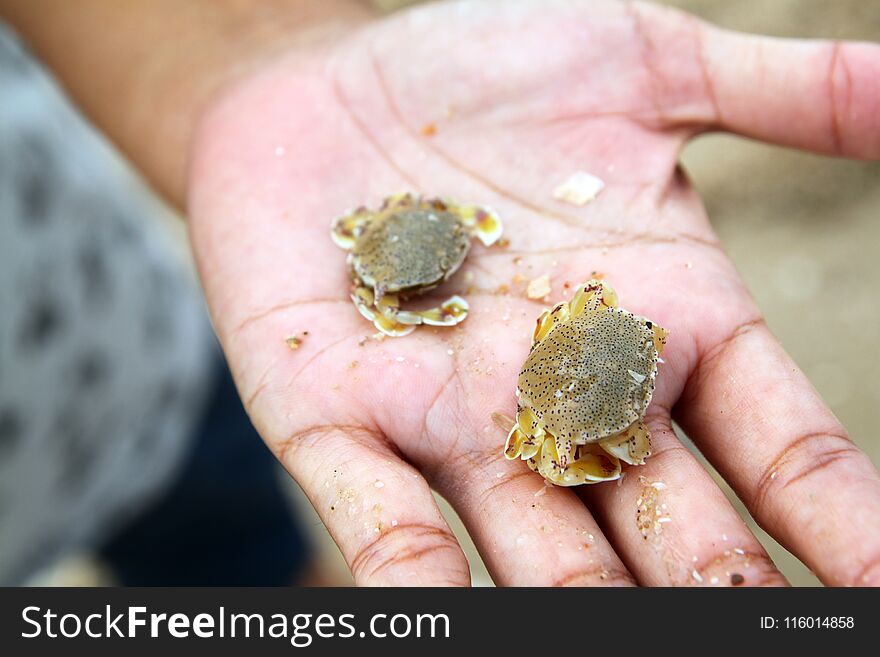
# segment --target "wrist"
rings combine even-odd
[[[116,0],[41,0],[0,0],[0,16],[11,24],[62,83],[75,101],[97,126],[108,135],[168,200],[182,208],[185,192],[185,177],[190,140],[201,116],[221,90],[285,51],[312,48],[369,20],[373,14],[368,0],[262,0],[256,3],[245,0],[153,0],[137,3],[121,3]]]
[[[159,113],[166,125],[158,131],[167,137],[163,142],[149,138],[150,131],[133,124],[131,133],[148,136],[143,145],[143,155],[139,162],[163,194],[178,207],[183,208],[186,196],[188,163],[194,135],[204,117],[221,98],[248,78],[278,60],[308,56],[356,29],[375,16],[369,4],[359,0],[323,0],[319,3],[308,0],[273,0],[256,11],[252,11],[253,3],[243,3],[239,11],[225,17],[224,24],[206,34],[203,41],[182,44],[183,53],[169,52],[166,60],[158,65],[165,70],[156,75],[154,86],[148,82],[141,91],[142,97],[154,99],[153,103],[134,100],[132,106],[144,108],[139,123],[148,128],[155,123],[149,108],[154,107],[156,98],[169,106]],[[168,157],[169,145],[175,157]]]

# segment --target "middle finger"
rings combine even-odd
[[[467,468],[460,463],[442,467],[434,483],[461,516],[496,584],[511,586],[633,586],[635,581],[605,537],[591,514],[571,490],[545,485],[542,477],[531,471],[523,461],[512,462],[505,459],[499,446],[493,445],[489,450],[466,457]]]

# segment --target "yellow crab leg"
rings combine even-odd
[[[614,480],[619,478],[621,470],[619,461],[616,457],[607,454],[594,445],[578,446],[572,457],[570,443],[564,442],[561,450],[557,440],[544,440],[539,455],[534,460],[534,466],[530,465],[550,482],[560,486],[572,486]]]
[[[528,436],[516,425],[510,432],[506,441],[504,455],[509,460],[513,460],[517,458],[524,460],[528,460],[534,457],[540,450],[541,446],[545,439],[543,434],[539,436]]]
[[[358,310],[364,317],[373,322],[374,326],[383,334],[395,337],[399,337],[409,334],[416,328],[412,325],[407,325],[397,321],[389,309],[396,308],[398,301],[396,295],[385,295],[376,305],[373,291],[368,288],[357,286],[352,293],[351,298]]]
[[[528,460],[534,457],[539,451],[544,440],[545,432],[538,424],[537,420],[532,411],[526,408],[520,408],[517,413],[517,421],[509,433],[505,447],[505,456],[511,460],[518,458]]]
[[[435,326],[453,326],[463,321],[467,316],[469,309],[469,303],[458,295],[451,297],[438,307],[422,311],[399,311],[399,321],[409,324],[412,319],[418,321],[413,323],[422,323]]]
[[[533,336],[533,342],[537,342],[543,339],[550,331],[556,323],[566,320],[569,316],[569,304],[563,302],[558,304],[552,310],[546,310],[539,316]]]
[[[415,326],[403,324],[389,319],[384,315],[380,313],[374,318],[374,326],[385,335],[396,337],[401,337],[407,335],[415,330]]]
[[[366,207],[362,206],[345,213],[334,219],[331,225],[331,237],[336,245],[346,250],[351,250],[354,246],[358,238],[363,231],[370,214]]]
[[[668,335],[668,331],[655,323],[651,322],[650,327],[653,332],[655,337],[654,342],[658,355],[662,354],[662,351],[666,344]]]
[[[403,192],[386,197],[381,204],[380,209],[383,210],[394,207],[409,207],[415,204],[416,198],[411,192]]]
[[[408,311],[400,309],[398,296],[386,294],[377,302],[373,291],[363,286],[356,286],[351,296],[353,302],[363,316],[374,323],[379,330],[388,335],[398,336],[407,335],[419,324],[425,324],[439,326],[454,326],[466,318],[469,308],[467,302],[459,296],[453,296],[439,307],[423,311]]]
[[[399,307],[399,301],[395,295],[385,295],[374,307],[390,321],[395,321],[400,324],[416,326],[422,324],[438,326],[453,326],[464,320],[467,316],[469,305],[464,299],[458,296],[453,296],[438,307],[422,311],[412,311],[404,310]]]
[[[518,424],[526,435],[536,435],[544,432],[539,426],[537,417],[531,409],[526,407],[518,408],[516,419]]]
[[[621,472],[621,466],[619,460],[612,455],[605,454],[597,445],[584,445],[577,448],[575,461],[569,465],[569,470],[572,474],[574,479],[584,478],[584,483],[595,483],[619,479]],[[572,485],[567,483],[564,485]]]
[[[524,442],[528,440],[528,437],[519,428],[517,424],[510,430],[505,444],[504,453],[505,457],[509,460],[515,460],[521,456]]]
[[[650,432],[642,421],[637,421],[620,433],[600,441],[598,445],[609,454],[631,465],[643,465],[646,459],[651,453],[651,445]]]
[[[375,318],[374,305],[374,296],[373,291],[365,287],[358,286],[354,288],[350,298],[362,316],[372,322]]]
[[[501,237],[503,230],[503,225],[498,214],[490,208],[472,205],[459,205],[447,204],[464,225],[472,229],[474,233],[483,244],[488,247],[495,243]]]
[[[596,279],[591,279],[578,287],[572,299],[569,303],[570,314],[574,316],[580,314],[586,309],[597,309],[603,305],[607,307],[617,307],[618,303],[618,297],[616,292],[607,282]]]

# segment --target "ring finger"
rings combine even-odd
[[[782,586],[787,584],[759,542],[697,459],[684,447],[673,433],[668,413],[659,410],[646,420],[652,435],[653,454],[643,466],[627,468],[618,484],[585,487],[579,492],[596,517],[609,539],[640,584],[654,586]]]

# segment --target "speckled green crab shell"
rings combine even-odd
[[[331,237],[336,244],[350,252],[348,259],[353,278],[352,300],[360,313],[384,334],[397,337],[407,335],[418,325],[453,326],[466,319],[469,308],[467,301],[457,295],[451,297],[436,307],[423,310],[408,310],[401,307],[401,301],[436,287],[453,275],[463,263],[470,249],[472,237],[478,237],[487,247],[499,239],[502,231],[501,220],[491,209],[473,205],[461,205],[435,198],[425,198],[407,193],[386,198],[378,210],[360,207],[335,219],[331,228]]]
[[[621,476],[621,461],[634,465],[642,465],[651,452],[650,432],[642,421],[652,396],[659,357],[667,336],[666,330],[644,318],[617,307],[617,295],[607,282],[592,279],[578,287],[572,299],[542,313],[536,325],[532,347],[519,375],[517,389],[518,403],[516,420],[510,429],[504,450],[506,459],[521,459],[551,483],[567,486],[613,480]]]
[[[571,317],[555,325],[542,340],[535,342],[520,372],[517,386],[520,405],[531,409],[544,429],[555,436],[572,440],[576,445],[597,442],[622,431],[643,417],[652,396],[659,357],[652,322],[619,308],[604,307]]]
[[[368,223],[351,251],[351,265],[362,283],[372,288],[379,299],[386,293],[416,293],[436,287],[458,270],[470,249],[471,235],[459,219],[448,211],[416,206],[378,216]]]

